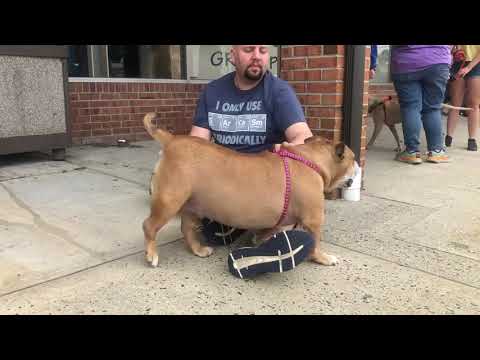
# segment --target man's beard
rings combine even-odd
[[[244,74],[245,78],[246,78],[253,81],[257,81],[261,79],[264,73],[264,69],[263,68],[259,68],[261,69],[257,74],[253,74],[249,72],[249,68],[246,68]]]

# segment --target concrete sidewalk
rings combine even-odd
[[[0,314],[480,314],[480,180],[480,153],[466,152],[466,121],[462,121],[450,150],[453,163],[412,166],[393,161],[395,142],[386,128],[368,153],[364,192],[360,202],[328,201],[324,241],[326,250],[338,256],[341,264],[333,268],[304,262],[296,270],[281,274],[269,274],[247,281],[236,279],[228,271],[226,264],[228,249],[220,246],[210,258],[202,259],[191,254],[184,247],[178,219],[172,220],[158,235],[160,265],[154,270],[144,263],[142,222],[149,212],[148,184],[152,168],[158,157],[159,145],[152,141],[136,143],[127,148],[92,146],[81,146],[68,149],[66,162],[52,162],[38,154],[0,157]]]

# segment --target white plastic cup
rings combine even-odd
[[[361,188],[362,170],[359,166],[356,176],[353,179],[352,185],[350,187],[342,189],[342,196],[344,200],[349,201],[360,201]]]

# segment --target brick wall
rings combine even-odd
[[[302,106],[308,123],[314,134],[323,136],[333,141],[341,141],[341,134],[343,95],[344,55],[344,46],[338,45],[282,45],[281,54],[281,72],[280,77],[288,81],[296,91],[297,95]]]
[[[342,125],[343,119],[344,69],[344,45],[282,45],[281,70],[281,77],[289,82],[295,90],[302,106],[308,123],[314,134],[323,136],[335,142],[343,141]],[[365,166],[367,140],[366,135],[369,88],[369,75],[370,49],[367,47],[365,62],[362,131],[360,162],[361,167]]]
[[[157,125],[171,130],[178,134],[185,134],[190,130],[191,124],[197,101],[204,84],[178,83],[162,83],[101,82],[71,82],[69,84],[69,108],[72,127],[72,138],[73,144],[92,144],[96,143],[113,144],[121,137],[130,141],[138,141],[151,139],[144,129],[142,119],[147,112],[154,111],[158,112],[161,124]]]

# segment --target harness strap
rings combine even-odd
[[[315,171],[320,174],[320,170],[318,166],[309,160],[283,149],[278,150],[280,151],[272,151],[280,156],[283,162],[285,173],[285,185],[284,204],[282,212],[280,217],[275,227],[279,226],[284,219],[287,215],[291,192],[291,175],[287,157],[301,162]]]
[[[283,162],[285,173],[285,183],[284,204],[283,209],[280,217],[275,227],[279,226],[283,220],[284,220],[287,215],[289,203],[290,202],[291,186],[291,176],[288,162],[287,157],[281,155],[280,152],[276,152],[281,158]]]

